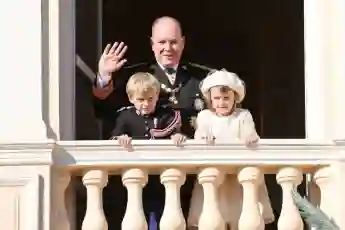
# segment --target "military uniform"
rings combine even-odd
[[[108,139],[113,135],[119,135],[119,130],[123,131],[122,124],[127,123],[122,120],[125,113],[117,113],[116,111],[122,107],[130,105],[126,91],[126,84],[130,76],[138,72],[148,72],[154,75],[158,79],[161,84],[161,90],[158,103],[158,107],[166,106],[180,112],[182,126],[180,132],[191,138],[194,136],[194,129],[191,124],[194,117],[196,117],[198,112],[203,109],[203,102],[199,87],[200,83],[212,69],[190,63],[184,64],[180,64],[177,68],[174,84],[172,84],[162,68],[156,64],[141,63],[141,64],[131,66],[123,68],[112,76],[112,85],[114,90],[109,96],[104,99],[95,98],[95,111],[97,116],[103,120],[103,139]],[[109,184],[105,190],[104,196],[110,206],[104,206],[108,221],[109,229],[120,229],[122,219],[125,211],[126,203],[126,192],[117,177],[109,177]],[[148,186],[145,186],[143,200],[146,216],[148,211],[154,210],[156,220],[158,221],[163,211],[164,205],[165,193],[164,186],[160,184],[160,180],[159,175],[151,175]],[[180,193],[182,209],[185,217],[187,219],[191,195],[195,179],[195,175],[188,175]],[[139,128],[132,127],[135,132],[134,138],[140,138],[149,139],[150,133],[145,132],[146,128],[142,121],[147,121],[148,130],[154,126],[153,117],[150,118],[143,118],[139,121],[141,124]],[[134,120],[136,116],[132,110],[127,110],[131,115],[130,120]],[[117,127],[114,131],[113,126]]]
[[[158,106],[152,114],[142,115],[140,111],[136,110],[134,106],[124,108],[119,111],[120,115],[118,117],[115,129],[112,132],[112,139],[116,139],[116,137],[121,135],[126,134],[134,139],[163,139],[170,138],[170,136],[180,131],[181,125],[181,119],[180,112],[172,109],[173,108]]]
[[[184,64],[180,64],[177,68],[175,84],[171,84],[166,74],[162,68],[156,64],[141,63],[139,64],[122,68],[119,72],[114,74],[112,78],[112,83],[114,90],[107,98],[103,99],[95,98],[95,108],[96,116],[103,120],[103,139],[109,139],[111,130],[109,128],[114,127],[117,116],[116,111],[122,107],[130,105],[126,91],[126,84],[130,76],[138,72],[149,72],[156,76],[161,84],[161,91],[158,104],[164,106],[169,106],[180,111],[182,119],[182,130],[188,137],[193,138],[194,130],[191,124],[192,118],[196,116],[199,111],[203,109],[203,102],[199,88],[199,84],[211,69],[210,68],[190,63]]]
[[[180,112],[168,107],[158,106],[153,113],[145,115],[140,114],[140,111],[136,110],[134,106],[131,106],[120,109],[115,129],[112,132],[112,140],[121,135],[126,134],[134,139],[165,139],[169,138],[174,134],[179,132],[181,127],[181,119]],[[164,209],[164,195],[165,191],[163,185],[161,185],[159,176],[151,175],[149,178],[148,184],[144,187],[143,196],[144,211],[148,220],[150,217],[150,229],[154,229],[154,225],[158,226],[158,221],[160,218]]]

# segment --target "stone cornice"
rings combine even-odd
[[[50,165],[53,163],[52,156],[52,152],[55,146],[55,140],[48,140],[40,142],[4,143],[0,143],[0,166],[6,166],[27,165]]]

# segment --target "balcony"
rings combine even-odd
[[[218,209],[218,197],[216,192],[226,174],[234,174],[243,190],[243,199],[238,226],[240,230],[263,229],[263,218],[260,212],[260,205],[257,194],[260,182],[263,174],[276,174],[277,183],[281,186],[283,195],[281,212],[278,221],[278,229],[290,230],[303,229],[303,222],[291,198],[290,190],[302,183],[302,174],[312,174],[311,199],[317,204],[330,216],[335,219],[340,227],[344,227],[342,217],[345,207],[343,178],[345,177],[345,142],[312,143],[305,140],[276,140],[264,139],[257,148],[248,148],[239,143],[226,144],[221,143],[211,146],[191,140],[182,147],[178,148],[169,141],[134,141],[134,149],[130,153],[111,141],[88,141],[9,144],[0,144],[0,171],[2,176],[0,193],[2,206],[0,210],[3,214],[2,224],[8,226],[6,229],[47,229],[71,230],[76,229],[75,216],[75,205],[71,200],[75,187],[69,186],[72,176],[81,175],[87,194],[87,209],[82,225],[82,230],[107,230],[107,223],[102,206],[102,190],[107,184],[109,175],[118,174],[122,175],[122,181],[128,192],[128,203],[122,224],[124,230],[147,229],[141,203],[142,188],[147,182],[149,174],[159,174],[166,193],[165,209],[160,224],[162,230],[183,230],[186,224],[180,209],[179,189],[184,182],[186,174],[197,174],[204,191],[204,205],[199,221],[199,229],[215,230],[222,229],[224,222]]]

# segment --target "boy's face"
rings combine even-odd
[[[130,98],[130,101],[139,112],[143,115],[153,113],[156,107],[159,95],[159,92],[158,92],[154,90],[150,90],[152,91],[144,92],[137,92],[133,94]]]
[[[219,87],[217,86],[210,89],[210,96],[212,107],[216,113],[216,114],[221,116],[225,116],[229,115],[234,105],[235,101],[235,92],[229,89],[224,89],[224,87]]]

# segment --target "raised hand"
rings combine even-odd
[[[125,64],[127,60],[123,58],[127,50],[127,46],[122,42],[121,43],[115,42],[113,45],[109,44],[105,47],[104,51],[99,61],[98,67],[99,73],[102,76],[109,76],[112,72],[116,72],[117,71]]]

